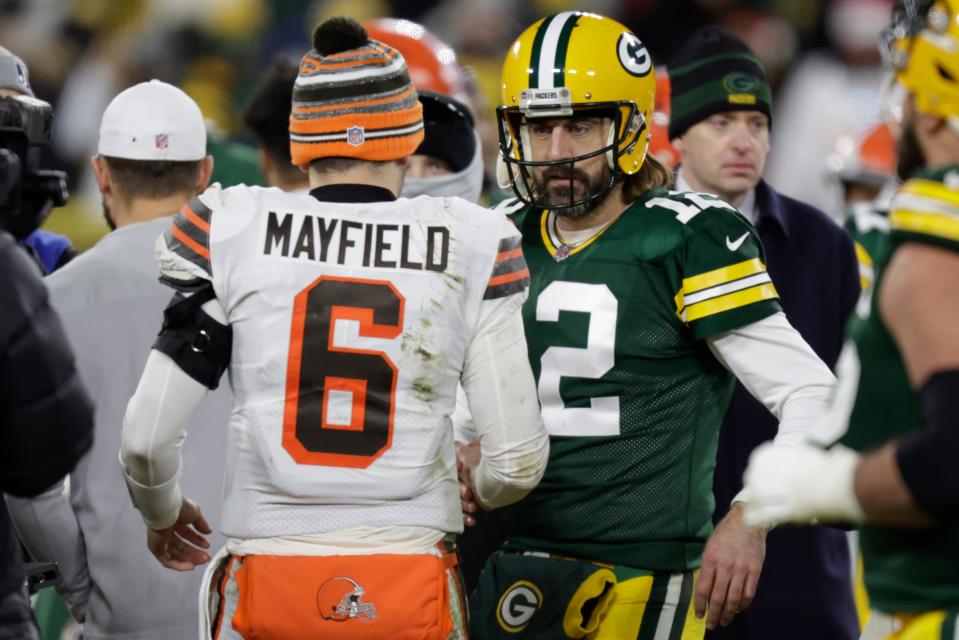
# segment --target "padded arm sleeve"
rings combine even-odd
[[[201,285],[191,294],[176,293],[164,313],[164,320],[161,331],[154,345],[154,349],[167,355],[190,377],[210,389],[216,389],[223,373],[229,365],[232,347],[232,329],[226,322],[225,314],[216,299],[212,284],[203,280]]]
[[[955,473],[954,465],[959,453],[959,371],[948,371],[934,374],[923,387],[920,393],[920,404],[922,415],[922,427],[910,432],[901,439],[897,452],[897,462],[904,480],[910,492],[922,509],[937,517],[954,517],[959,509],[959,474]]]

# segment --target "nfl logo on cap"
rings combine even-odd
[[[169,139],[168,134],[159,134],[155,136],[155,148],[161,150],[169,148]]]
[[[365,140],[364,128],[360,126],[352,126],[347,129],[347,143],[353,146],[359,146],[363,144]]]

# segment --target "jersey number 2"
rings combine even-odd
[[[536,303],[536,321],[541,322],[559,322],[560,311],[588,313],[589,317],[586,348],[551,346],[542,354],[538,388],[542,414],[547,431],[553,436],[613,436],[620,434],[620,411],[619,398],[614,396],[590,398],[590,407],[566,407],[561,396],[560,383],[563,377],[599,379],[615,365],[615,342],[618,307],[617,299],[605,284],[589,284],[555,280],[541,292]]]
[[[287,371],[282,444],[294,460],[301,464],[365,468],[391,447],[392,440],[397,368],[385,353],[380,351],[337,346],[334,341],[339,321],[350,320],[359,322],[359,337],[393,339],[400,334],[403,326],[404,298],[388,281],[325,277],[314,281],[295,297]]]

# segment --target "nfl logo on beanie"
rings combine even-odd
[[[357,21],[337,16],[317,26],[313,36],[313,49],[303,57],[294,86],[290,123],[291,155],[293,163],[301,166],[323,157],[346,157],[372,161],[393,161],[413,154],[424,138],[422,107],[410,79],[405,61],[398,51],[378,41],[369,39],[367,32]]]
[[[364,128],[359,126],[352,126],[347,131],[347,142],[353,146],[358,146],[364,143],[365,139],[364,132]]]

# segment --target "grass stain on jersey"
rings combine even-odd
[[[455,291],[460,291],[464,289],[466,285],[466,278],[460,275],[447,271],[443,273],[445,284],[451,289]]]
[[[433,398],[433,387],[428,381],[421,377],[414,380],[411,385],[411,388],[417,398],[425,403],[430,403]]]
[[[429,362],[437,358],[438,354],[431,353],[419,346],[416,346],[413,351],[416,355],[420,356],[424,361]]]

